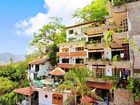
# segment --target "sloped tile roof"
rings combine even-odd
[[[63,70],[59,67],[56,68],[49,73],[50,74],[56,76],[60,76],[65,75],[65,71]]]
[[[26,88],[22,88],[16,89],[13,91],[19,94],[24,94],[22,95],[31,96],[35,91],[31,88],[33,87],[24,87]]]

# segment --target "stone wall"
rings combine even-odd
[[[130,54],[132,62],[134,61],[134,69],[135,69],[139,70],[140,73],[140,51],[139,52],[140,44],[140,27],[139,29],[140,25],[139,27],[140,23],[140,1],[136,1],[138,2],[132,2],[127,4],[128,18],[129,33],[128,33],[130,37],[130,40],[136,44],[136,47],[131,46],[130,49],[131,49],[131,53]]]
[[[136,1],[138,2],[132,2],[127,4],[128,17],[129,23],[129,30],[132,35],[139,34],[140,32],[139,28],[140,20],[140,10],[139,12],[140,8],[140,1]]]
[[[132,94],[130,91],[126,90],[125,90],[118,89],[114,91],[114,105],[134,105]]]

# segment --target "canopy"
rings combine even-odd
[[[56,68],[49,73],[50,74],[56,76],[61,76],[65,75],[65,71],[63,70],[59,67]]]
[[[15,89],[14,92],[28,96],[31,96],[35,91],[31,88],[33,87],[27,87],[23,88]]]

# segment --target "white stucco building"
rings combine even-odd
[[[51,64],[50,65],[50,60],[49,60],[45,58],[38,58],[40,59],[36,59],[29,63],[28,72],[28,78],[32,80],[34,80],[38,78],[42,78],[42,79],[46,76],[48,76],[48,74],[53,68]]]

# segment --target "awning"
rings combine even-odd
[[[19,94],[24,94],[22,95],[31,96],[35,91],[31,88],[33,87],[24,87],[26,88],[22,88],[16,89],[13,91]]]
[[[49,73],[50,74],[56,76],[61,76],[65,75],[65,71],[63,70],[59,67],[56,68]]]
[[[108,83],[98,82],[87,81],[87,85],[91,88],[103,89],[110,90],[112,87],[112,85]]]

